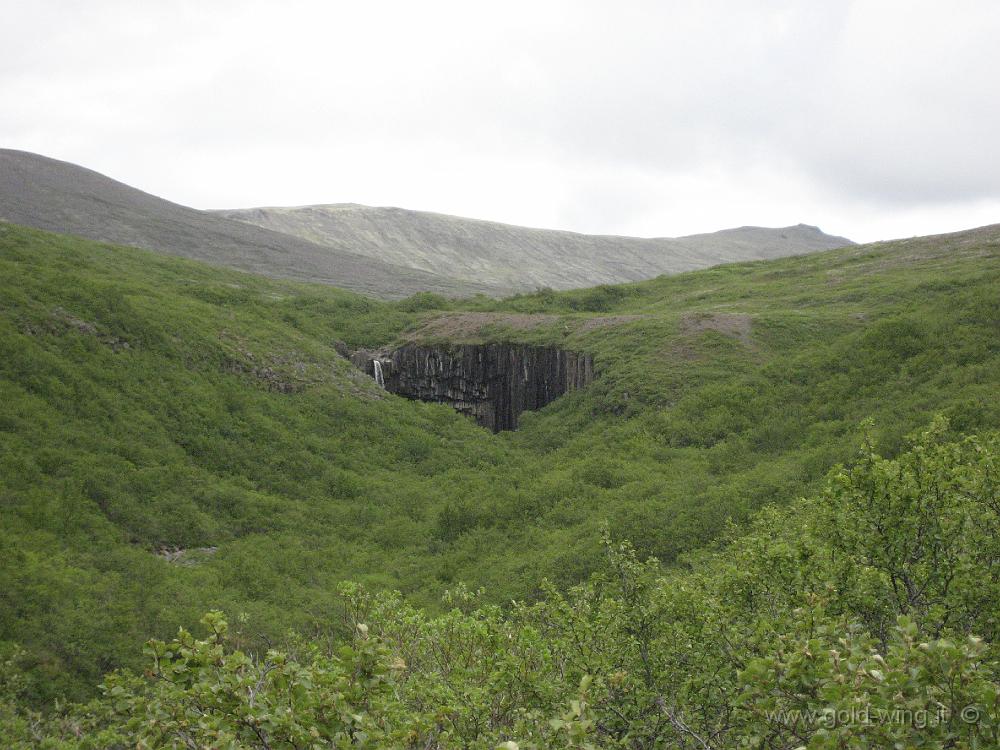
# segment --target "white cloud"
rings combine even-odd
[[[673,235],[750,223],[769,225],[805,222],[861,240],[949,230],[1000,220],[1000,103],[998,99],[1000,8],[991,2],[910,2],[805,3],[781,0],[753,3],[709,2],[377,2],[58,2],[38,0],[5,10],[0,36],[0,143],[74,161],[170,199],[202,207],[349,201],[435,210],[533,225],[622,234]]]

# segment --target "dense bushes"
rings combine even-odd
[[[140,747],[607,748],[987,748],[1000,744],[1000,671],[996,609],[1000,577],[1000,488],[997,484],[1000,435],[949,441],[939,420],[896,460],[881,458],[867,445],[852,469],[833,472],[822,495],[758,515],[748,532],[735,531],[722,550],[690,557],[685,568],[665,572],[655,560],[641,562],[630,545],[605,538],[603,568],[587,582],[563,592],[546,583],[535,604],[483,605],[480,594],[458,586],[446,599],[447,613],[431,617],[396,595],[346,583],[340,587],[349,645],[339,647],[293,639],[289,651],[251,650],[241,630],[231,635],[218,612],[207,616],[208,639],[197,640],[183,629],[175,641],[150,643],[144,676],[110,675],[97,701],[44,719],[11,704],[18,677],[9,658],[0,672],[0,728],[25,744],[61,741],[78,748]]]
[[[814,492],[831,466],[850,457],[862,418],[875,417],[874,436],[890,455],[900,450],[905,435],[939,411],[951,416],[953,429],[970,432],[1000,426],[1000,351],[996,343],[998,258],[990,238],[925,248],[883,244],[859,257],[854,249],[716,269],[614,288],[541,293],[506,301],[441,301],[427,295],[392,305],[331,289],[273,281],[145,253],[5,225],[0,240],[0,645],[16,642],[27,651],[24,696],[36,705],[92,696],[100,674],[119,666],[141,666],[135,643],[168,636],[212,608],[246,616],[247,626],[278,645],[290,627],[322,639],[339,635],[337,583],[345,579],[403,591],[407,602],[437,612],[442,589],[463,582],[486,591],[483,604],[540,597],[543,576],[565,588],[581,582],[603,563],[598,540],[602,524],[669,568],[762,508]],[[488,335],[591,352],[599,369],[596,382],[528,416],[517,433],[492,436],[446,408],[389,397],[347,364],[337,347],[382,345],[441,312],[455,316],[433,330],[488,320]],[[552,315],[539,319],[507,314],[536,308]]]

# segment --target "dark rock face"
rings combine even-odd
[[[357,351],[350,357],[355,364],[374,378],[374,360],[379,359],[387,391],[410,398],[449,404],[460,412],[474,417],[479,424],[495,432],[516,429],[521,411],[541,408],[568,391],[586,386],[594,379],[591,355],[562,350],[555,347],[512,344],[453,345],[444,347],[409,344],[389,352]]]

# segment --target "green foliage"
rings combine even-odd
[[[825,493],[782,510],[769,509],[715,552],[699,552],[684,567],[665,570],[654,560],[641,561],[632,546],[604,535],[602,568],[586,582],[562,591],[547,583],[535,603],[490,604],[462,585],[445,597],[446,612],[434,616],[409,604],[398,594],[345,583],[339,588],[350,646],[295,641],[289,654],[269,648],[261,657],[242,651],[218,612],[204,618],[211,635],[199,641],[183,630],[172,643],[150,642],[145,675],[115,674],[106,678],[100,699],[52,718],[36,718],[35,731],[51,743],[70,742],[73,747],[235,747],[524,748],[816,748],[988,748],[1000,744],[1000,668],[995,616],[981,610],[982,601],[964,596],[962,580],[994,581],[1000,558],[996,547],[981,549],[1000,527],[982,513],[1000,503],[995,480],[1000,434],[951,441],[939,420],[895,460],[878,456],[867,445],[852,469],[832,472]],[[877,547],[914,552],[928,543],[927,535],[947,541],[933,573],[918,578],[921,554],[905,559],[929,595],[920,601],[892,594],[894,551],[875,558]],[[984,536],[965,539],[907,521],[917,496],[933,502],[945,518],[941,528],[981,524]],[[831,535],[832,519],[842,530]]]
[[[451,308],[452,306],[447,299],[440,295],[428,292],[419,292],[411,296],[396,303],[395,307],[406,312],[415,312],[433,310],[446,310]]]
[[[581,293],[579,297],[573,297],[569,303],[571,309],[589,312],[606,312],[611,310],[629,296],[629,287],[620,286],[600,285]]]
[[[740,711],[748,725],[742,741],[744,747],[806,747],[812,750],[881,747],[973,748],[995,746],[1000,739],[1000,688],[996,685],[997,664],[990,661],[984,641],[972,635],[956,642],[946,639],[928,640],[912,620],[901,616],[885,647],[868,634],[845,625],[833,626],[822,618],[822,612],[813,612],[794,632],[782,637],[777,653],[751,661],[741,675]]]
[[[242,615],[256,654],[293,628],[325,643],[346,636],[336,584],[356,579],[372,590],[400,589],[408,606],[440,614],[440,591],[463,583],[486,590],[481,605],[541,600],[546,577],[562,596],[608,564],[597,541],[605,521],[616,539],[631,539],[637,559],[660,558],[656,575],[683,569],[691,555],[770,506],[787,509],[793,498],[816,493],[830,467],[851,459],[862,418],[874,416],[873,438],[891,458],[905,450],[905,436],[941,411],[956,431],[975,432],[1000,426],[996,235],[883,244],[763,263],[742,264],[618,287],[448,302],[424,294],[392,305],[324,287],[281,282],[2,224],[0,239],[0,643],[19,643],[25,652],[17,704],[36,707],[92,697],[103,673],[143,663],[135,643],[168,636],[213,608]],[[471,313],[486,313],[482,337],[555,344],[594,354],[598,379],[524,419],[518,433],[492,436],[446,408],[389,397],[352,369],[336,348],[383,345]],[[866,581],[853,606],[874,638],[889,639],[901,603],[933,640],[941,608],[971,621],[944,625],[990,636],[986,625],[997,595],[991,578],[975,585],[961,569],[947,586],[925,573],[967,537],[972,569],[991,553],[988,533],[950,506],[939,519],[928,493],[893,501],[924,515],[942,538],[939,548],[880,545],[859,572],[842,558],[831,586],[856,575]],[[789,590],[803,581],[800,565],[816,555],[793,538],[773,547],[768,535],[740,565],[749,571],[770,560]],[[580,669],[543,693],[546,721],[567,711],[585,673]],[[727,582],[736,597],[756,605],[762,594],[734,574]],[[828,525],[823,544],[859,544],[840,523]],[[592,712],[602,705],[602,677],[595,672],[585,703]],[[672,672],[685,691],[696,689],[678,656]],[[902,572],[918,583],[916,597],[896,595]],[[670,601],[663,618],[696,607],[685,601]],[[919,555],[901,571],[891,555]],[[659,716],[648,701],[629,710]],[[703,714],[718,709],[703,690]]]
[[[1000,638],[1000,624],[995,615],[1000,596],[1000,552],[997,449],[995,441],[982,442],[974,438],[958,443],[943,441],[949,425],[939,418],[921,435],[914,449],[891,461],[878,458],[869,442],[858,465],[851,471],[837,474],[829,490],[825,511],[843,605],[861,614],[867,630],[887,641],[897,613],[906,616],[936,638],[948,631],[975,632],[994,641]]]
[[[175,748],[201,747],[270,749],[316,747],[373,747],[380,728],[374,720],[387,693],[385,660],[379,647],[363,636],[326,657],[313,648],[299,660],[271,648],[260,659],[232,647],[227,638],[228,625],[219,612],[211,612],[201,621],[211,630],[208,639],[199,640],[183,629],[172,642],[150,641],[145,652],[152,662],[143,678],[121,673],[109,676],[101,688],[104,697],[97,712],[89,717],[84,747],[124,746]]]

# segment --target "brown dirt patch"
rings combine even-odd
[[[45,334],[58,335],[74,332],[94,337],[106,346],[116,353],[131,349],[131,344],[123,338],[110,334],[94,323],[77,318],[62,308],[56,307],[52,311],[48,319],[40,323],[28,323],[22,326],[22,332],[31,336],[37,336]]]
[[[752,319],[749,315],[736,313],[690,313],[681,318],[681,332],[687,334],[695,334],[709,330],[718,332],[736,339],[746,346],[752,348],[753,342],[751,337],[752,327]]]
[[[620,315],[616,316],[610,316],[591,318],[585,320],[576,328],[576,332],[583,333],[602,328],[625,324],[631,322],[638,320],[647,319],[652,316],[647,315]]]
[[[475,338],[488,334],[488,329],[505,328],[515,331],[527,331],[559,323],[572,332],[585,333],[601,328],[618,325],[650,317],[646,315],[621,315],[576,319],[550,314],[528,314],[485,312],[465,312],[463,313],[446,313],[427,320],[421,326],[407,334],[406,338],[413,339],[443,338],[450,339]]]
[[[479,336],[485,327],[503,326],[516,330],[530,330],[556,322],[558,316],[543,314],[516,314],[485,312],[464,312],[462,313],[446,313],[427,320],[418,328],[409,334],[407,338],[467,338]]]

